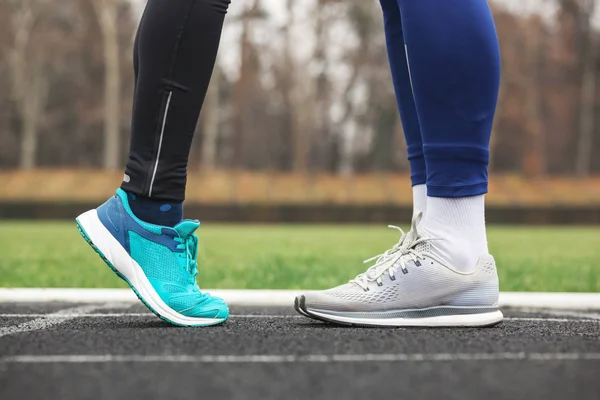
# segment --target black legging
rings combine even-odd
[[[135,194],[168,201],[184,201],[188,158],[194,132],[215,63],[224,19],[231,0],[148,0],[136,37],[134,46],[135,90],[131,135],[130,151],[122,188]]]

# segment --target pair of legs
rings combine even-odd
[[[130,194],[131,205],[138,217],[153,224],[173,226],[182,220],[182,203],[185,197],[188,158],[199,114],[208,88],[216,58],[224,20],[230,0],[149,0],[136,35],[134,50],[135,90],[131,132],[131,144],[122,189]]]
[[[389,57],[397,99],[405,133],[411,170],[415,210],[424,212],[423,232],[443,239],[433,244],[440,254],[455,267],[464,271],[474,268],[480,254],[487,253],[484,213],[484,196],[488,188],[489,143],[497,100],[500,77],[500,64],[498,40],[490,9],[486,0],[454,0],[450,1],[430,0],[380,0],[383,11]]]
[[[498,285],[493,258],[487,254],[484,220],[483,194],[487,191],[488,148],[499,83],[499,50],[493,22],[486,0],[381,0],[393,78],[407,141],[415,198],[415,210],[424,212],[424,220],[419,224],[420,212],[409,234],[403,236],[398,244],[377,258],[375,265],[348,285],[297,299],[296,308],[305,315],[335,322],[399,325],[452,325],[483,325],[498,322],[497,299]],[[186,179],[186,168],[192,137],[213,68],[223,21],[230,0],[149,0],[137,36],[135,49],[136,86],[130,154],[123,183],[116,196],[97,209],[90,211],[77,218],[81,233],[112,268],[131,285],[143,302],[162,318],[179,325],[200,326],[223,322],[229,313],[224,302],[199,292],[195,282],[197,241],[194,231],[200,226],[197,221],[181,221]],[[451,312],[433,311],[433,320],[405,313],[406,309],[429,309],[433,307],[451,308]],[[465,307],[471,310],[467,319],[454,318]],[[388,316],[373,321],[369,314]]]
[[[188,326],[207,326],[224,322],[228,317],[229,311],[225,302],[200,291],[196,282],[198,238],[194,233],[200,225],[198,221],[182,220],[189,152],[200,111],[206,94],[215,62],[223,24],[230,0],[148,0],[136,37],[134,49],[135,89],[131,134],[130,152],[122,185],[114,197],[101,206],[78,217],[77,222],[81,234],[111,268],[130,285],[142,302],[159,317],[175,325]]]
[[[498,93],[500,74],[499,46],[494,24],[487,0],[380,0],[383,10],[389,59],[399,108],[406,137],[412,179],[415,217],[410,231],[394,247],[373,259],[374,265],[349,283],[326,291],[309,293],[296,298],[296,309],[306,316],[326,321],[349,324],[411,326],[484,326],[500,322],[503,316],[497,307],[498,293],[498,279],[494,259],[488,252],[485,227],[484,198],[488,183],[489,144]]]

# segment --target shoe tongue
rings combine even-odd
[[[423,217],[423,214],[424,213],[420,212],[414,216],[411,222],[411,232],[414,232],[415,236],[418,236],[418,233],[417,228]]]
[[[420,212],[414,216],[411,223],[411,228],[404,239],[403,243],[403,247],[410,248],[412,247],[412,243],[416,241],[420,237],[420,233],[418,231],[418,226],[422,219],[424,213]]]
[[[181,236],[179,237],[185,238],[191,235],[199,228],[200,224],[201,223],[197,220],[185,220],[177,224],[173,229]]]

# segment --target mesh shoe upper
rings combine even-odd
[[[201,224],[197,221],[186,220],[172,228],[149,224],[137,219],[130,210],[126,194],[119,189],[116,195],[96,210],[103,224],[130,254],[131,258],[138,263],[154,289],[165,303],[175,311],[188,317],[217,318],[226,318],[228,314],[228,307],[223,300],[200,292],[196,281],[197,265],[198,238],[194,233]]]
[[[370,312],[413,309],[441,306],[490,307],[496,305],[498,298],[498,279],[494,259],[490,254],[482,256],[475,270],[468,274],[457,272],[450,266],[430,253],[430,239],[419,236],[414,222],[411,232],[401,238],[398,244],[377,258],[375,265],[349,283],[324,291],[310,292],[305,294],[306,307],[315,309],[354,312]]]

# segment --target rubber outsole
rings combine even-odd
[[[307,308],[305,296],[301,295],[295,299],[295,308],[297,312],[312,319],[321,321],[323,322],[346,326],[367,327],[376,327],[383,328],[387,327],[394,328],[446,328],[450,327],[463,328],[486,328],[495,326],[501,323],[502,320],[487,324],[474,326],[464,325],[439,325],[431,326],[417,325],[411,326],[410,324],[404,325],[389,325],[371,324],[367,322],[363,323],[357,323],[353,322],[341,321],[321,315],[317,315],[313,313]]]
[[[294,303],[294,307],[297,312],[301,315],[312,319],[319,320],[319,319],[314,317],[307,313],[302,310],[299,305],[299,301],[298,297],[296,297]],[[305,296],[301,296],[302,298]]]
[[[103,253],[93,242],[85,230],[81,225],[77,219],[76,221],[77,227],[82,237],[100,257],[110,269],[130,287],[140,301],[155,315],[162,320],[172,325],[181,327],[196,328],[218,325],[226,322],[227,319],[210,324],[182,324],[171,320],[163,316],[159,313],[151,306],[145,300],[127,278],[122,274],[118,270],[106,257]]]

